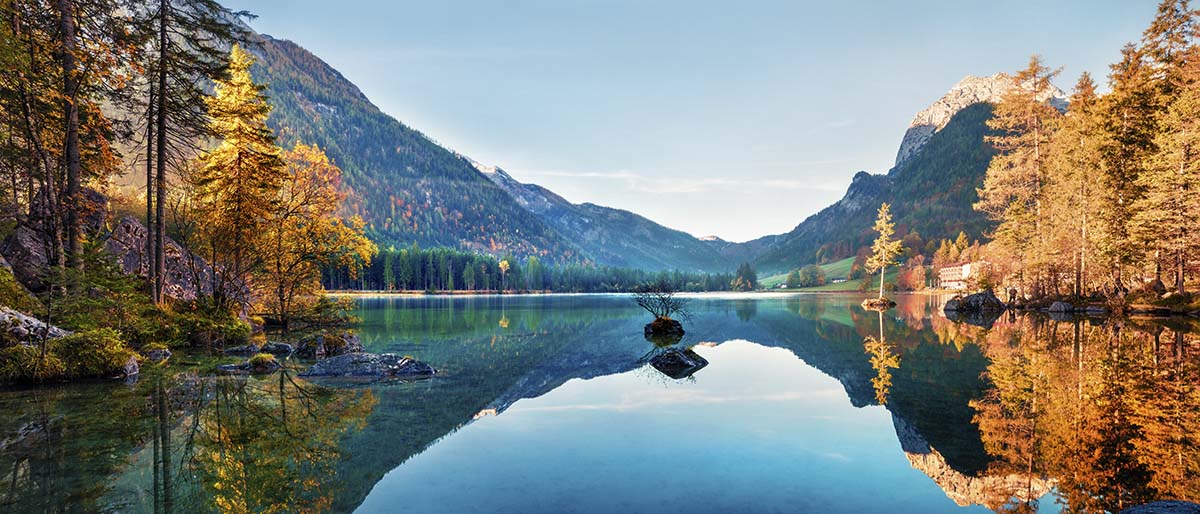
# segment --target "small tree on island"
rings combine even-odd
[[[866,261],[866,269],[872,273],[878,271],[880,275],[880,286],[878,299],[882,300],[884,296],[884,282],[886,266],[898,264],[895,259],[902,251],[902,241],[893,239],[895,230],[890,211],[889,203],[883,203],[879,209],[874,229],[879,234],[872,246],[872,254]]]
[[[655,282],[643,284],[635,289],[634,298],[637,305],[655,316],[655,319],[664,319],[671,320],[673,314],[678,314],[686,319],[690,317],[687,308],[687,299],[678,297],[672,285],[666,279]]]

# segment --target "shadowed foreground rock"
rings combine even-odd
[[[652,358],[649,362],[657,370],[674,379],[681,379],[692,375],[707,365],[708,361],[690,349],[671,348]]]
[[[198,297],[212,294],[213,269],[204,259],[192,253],[170,238],[165,238],[164,295],[174,300],[191,301]],[[134,218],[127,215],[119,221],[104,244],[105,251],[112,255],[125,274],[141,277],[147,277],[150,261],[146,254],[146,239],[148,232],[147,228]],[[226,295],[241,304],[246,304],[249,298],[249,288],[230,284],[224,287]]]
[[[15,344],[33,344],[40,341],[42,337],[53,339],[64,337],[73,333],[52,325],[48,325],[42,321],[35,318],[5,307],[0,307],[0,340],[6,344],[0,344],[0,346]]]
[[[948,300],[944,308],[944,312],[979,312],[983,313],[994,312],[996,313],[1004,311],[1007,307],[999,298],[997,298],[992,290],[987,290],[982,292],[962,297],[956,297]]]
[[[1167,501],[1160,501],[1138,506],[1128,508],[1120,511],[1120,514],[1200,514],[1200,504],[1173,500]]]
[[[321,360],[299,376],[308,377],[355,377],[378,378],[426,378],[435,374],[436,370],[426,363],[407,357],[390,354],[350,353]]]

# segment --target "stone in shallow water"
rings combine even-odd
[[[690,376],[707,365],[708,361],[690,349],[671,348],[650,359],[651,366],[671,378],[680,379]]]
[[[319,361],[300,375],[308,377],[375,377],[422,378],[434,375],[437,371],[427,364],[417,360],[392,354],[350,353],[324,359]]]
[[[292,354],[296,350],[291,344],[278,342],[270,342],[262,346],[260,350],[262,353],[266,353],[278,356],[287,356]]]
[[[255,344],[251,343],[245,345],[224,349],[224,355],[237,356],[243,356],[248,357],[256,354],[260,352],[260,347]]]
[[[1167,501],[1160,501],[1138,506],[1128,508],[1120,511],[1120,514],[1200,514],[1200,504],[1181,501],[1169,500]]]

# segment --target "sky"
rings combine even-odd
[[[796,1],[485,0],[227,0],[227,6],[259,15],[251,24],[257,31],[297,42],[339,70],[384,111],[447,147],[485,164],[499,166],[521,181],[540,184],[576,203],[587,202],[629,210],[676,229],[738,242],[785,231],[840,198],[857,170],[883,174],[892,166],[901,138],[912,117],[966,76],[1017,71],[1035,52],[1063,72],[1055,83],[1066,91],[1085,70],[1103,83],[1124,42],[1136,41],[1153,16],[1156,2],[1150,0],[809,2]]]

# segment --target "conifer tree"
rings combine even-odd
[[[889,203],[883,203],[878,211],[877,218],[873,228],[879,234],[872,246],[872,254],[866,261],[866,267],[868,271],[873,273],[877,271],[880,273],[880,281],[879,298],[882,299],[884,294],[884,279],[887,266],[897,264],[896,258],[902,251],[902,240],[893,240],[895,229],[890,212],[890,207]]]
[[[1052,140],[1050,167],[1052,179],[1047,197],[1050,205],[1053,240],[1051,244],[1052,254],[1069,256],[1063,267],[1071,267],[1074,272],[1072,291],[1077,297],[1087,293],[1087,275],[1096,236],[1095,225],[1099,209],[1098,193],[1102,170],[1100,147],[1101,141],[1098,99],[1094,82],[1086,71],[1080,77],[1070,98],[1069,108]]]
[[[217,147],[203,155],[197,181],[208,251],[214,264],[213,294],[218,307],[232,307],[233,302],[246,300],[230,296],[247,287],[246,277],[260,265],[259,256],[254,253],[263,234],[263,225],[274,207],[279,190],[286,177],[286,171],[272,132],[265,123],[271,108],[263,92],[264,86],[254,83],[250,75],[253,57],[239,45],[234,45],[230,53],[228,79],[216,80],[215,95],[209,98],[207,108],[211,118],[210,131],[221,139]]]

